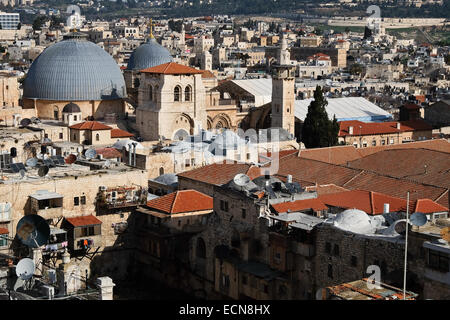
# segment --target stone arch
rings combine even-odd
[[[207,130],[211,130],[212,128],[213,119],[209,116],[207,116]]]
[[[180,141],[185,140],[186,137],[190,135],[189,134],[185,129],[178,129],[174,134],[173,138],[172,140],[176,141]]]
[[[219,129],[231,129],[232,127],[232,122],[229,116],[223,113],[221,113],[213,118],[212,124],[212,128]]]

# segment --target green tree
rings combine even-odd
[[[37,16],[33,22],[33,26],[32,24],[33,30],[41,30],[42,28],[42,27],[47,20],[47,17],[45,16]]]
[[[324,97],[321,87],[317,85],[314,95],[314,99],[309,106],[307,115],[302,128],[302,141],[307,148],[313,148],[335,146],[338,141],[339,125],[335,117],[331,120],[329,120],[328,115],[325,108],[328,103]]]

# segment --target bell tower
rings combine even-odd
[[[291,65],[274,65],[272,71],[272,105],[271,124],[272,128],[283,128],[294,136],[295,134],[295,115],[294,111],[295,105],[295,94],[294,90],[295,84],[295,67]]]

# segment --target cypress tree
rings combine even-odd
[[[307,115],[302,128],[302,142],[305,144],[306,148],[310,148],[327,147],[337,145],[338,141],[339,125],[335,117],[331,120],[329,120],[328,115],[325,108],[328,103],[324,97],[321,87],[317,85],[314,95],[314,99],[309,106]]]

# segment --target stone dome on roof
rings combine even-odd
[[[76,104],[72,102],[68,103],[70,104],[65,105],[62,111],[64,113],[80,113],[81,111],[80,107]]]
[[[64,101],[107,100],[126,98],[126,88],[124,79],[120,68],[111,56],[99,46],[86,40],[84,35],[80,33],[70,33],[64,36],[64,40],[47,47],[33,62],[24,81],[24,98],[34,99]]]
[[[134,50],[130,57],[127,67],[127,70],[140,70],[152,67],[171,62],[174,61],[169,51],[158,43],[154,38],[150,38]]]

